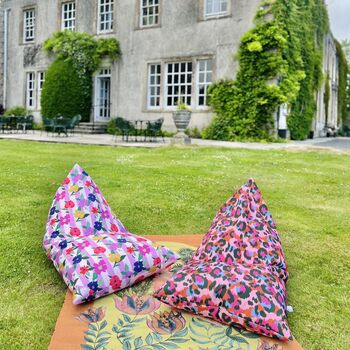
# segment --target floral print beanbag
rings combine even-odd
[[[50,209],[43,244],[46,254],[62,277],[69,288],[73,293],[73,303],[77,304],[104,296],[129,286],[150,276],[171,265],[179,258],[177,254],[163,246],[159,246],[151,241],[128,232],[123,225],[112,213],[111,209],[99,189],[91,178],[79,165],[75,165],[57,191]]]
[[[258,334],[283,340],[291,340],[292,336],[287,321],[286,285],[288,274],[280,239],[273,220],[265,202],[254,180],[250,179],[233,197],[228,200],[218,212],[208,232],[204,237],[202,243],[190,260],[168,281],[154,295],[157,299],[177,308],[181,309],[213,319],[224,324],[239,327]]]

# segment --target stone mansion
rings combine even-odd
[[[40,121],[40,95],[50,61],[42,51],[42,43],[56,31],[69,30],[89,33],[96,36],[109,37],[114,36],[119,40],[122,52],[122,59],[112,64],[106,60],[94,76],[94,89],[90,120],[95,123],[107,123],[112,117],[121,116],[130,120],[141,119],[149,120],[165,117],[164,129],[174,130],[171,113],[176,107],[178,99],[182,98],[193,110],[190,127],[204,128],[214,115],[206,104],[206,89],[215,80],[234,78],[238,63],[234,57],[238,50],[241,36],[251,28],[260,0],[77,0],[2,0],[0,20],[0,102],[6,108],[25,106]],[[325,39],[324,71],[330,71],[332,83],[331,100],[329,104],[328,122],[337,125],[337,86],[338,76],[336,52],[333,39],[330,34]],[[313,128],[316,135],[322,135],[325,119],[322,88],[317,97],[319,107]],[[276,115],[276,122],[283,119],[283,107]]]

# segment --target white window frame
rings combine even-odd
[[[94,102],[95,100],[94,116],[94,120],[98,122],[99,121],[106,121],[111,118],[111,110],[112,100],[111,95],[112,79],[111,68],[109,67],[107,68],[101,68],[98,73],[95,77],[95,95]],[[109,117],[101,118],[99,115],[100,109],[101,111],[100,98],[100,91],[101,87],[100,84],[100,80],[98,80],[102,78],[109,78],[109,97],[108,95],[109,101]]]
[[[35,33],[36,19],[35,8],[32,8],[28,9],[24,9],[23,12],[23,42],[26,43],[31,43],[35,41]]]
[[[36,109],[35,108],[35,93],[36,79],[35,72],[33,71],[29,72],[26,72],[26,108],[30,110]]]
[[[177,102],[181,99],[186,104],[191,107],[193,103],[193,89],[194,67],[194,63],[193,59],[191,60],[185,60],[170,62],[165,62],[166,68],[164,78],[164,100],[165,109],[172,110],[176,109]],[[168,87],[170,86],[174,87],[171,95],[168,94]],[[181,79],[181,75],[185,75],[185,80],[182,84]],[[172,76],[172,82],[169,84],[168,80],[169,75]],[[169,96],[172,100],[172,104],[168,104],[168,100]],[[181,87],[185,87],[185,93],[181,92]],[[174,92],[176,86],[178,86],[178,93]],[[185,69],[186,70],[182,71],[182,65],[185,64]],[[189,95],[186,88],[190,87],[190,93]],[[172,72],[169,72],[170,65],[172,65]],[[178,72],[175,72],[176,65],[178,65]],[[175,82],[175,77],[178,76],[178,82]],[[190,73],[190,81],[187,80]],[[188,70],[190,64],[191,66],[191,70]]]
[[[68,2],[63,2],[61,5],[61,31],[66,30],[75,31],[76,25],[76,2],[74,1],[70,1]]]
[[[204,0],[204,18],[218,17],[227,15],[228,13],[228,7],[229,5],[228,0]],[[226,9],[224,10],[222,10],[222,6],[225,4],[226,5]],[[217,6],[221,9],[217,11],[215,11],[215,8]],[[211,11],[208,11],[208,7],[211,7]]]
[[[37,72],[37,108],[40,109],[41,109],[41,97],[43,85],[45,81],[45,73],[44,71],[41,71]]]
[[[99,0],[98,3],[98,33],[109,33],[113,32],[114,20],[114,0]],[[101,29],[102,25],[104,27]]]
[[[211,59],[198,59],[196,63],[196,106],[200,109],[206,109],[208,108],[207,101],[207,97],[206,95],[208,86],[212,85],[213,79],[213,60]],[[204,104],[199,104],[200,97],[204,97]],[[204,93],[203,95],[200,91],[200,87],[204,86]],[[205,64],[204,65],[204,70],[200,70],[201,63]],[[205,75],[204,76],[204,80],[200,82],[201,78],[201,74]],[[208,69],[209,64],[211,65],[210,69]]]
[[[162,0],[139,0],[140,8],[139,7],[140,14],[139,19],[140,17],[139,25],[141,28],[159,26],[160,22],[160,1]],[[147,11],[146,15],[144,15],[144,9]],[[152,18],[153,23],[149,23],[151,18]],[[146,23],[144,23],[144,18],[146,18]],[[155,12],[157,8],[157,13],[155,13]]]
[[[161,96],[162,92],[161,88],[162,74],[162,67],[161,63],[149,63],[148,65],[148,69],[147,92],[147,107],[149,110],[153,110],[160,109],[161,107]],[[155,99],[155,103],[153,106],[151,103],[151,99]],[[152,83],[150,78],[154,78],[154,82]],[[154,73],[152,73],[152,67],[154,67]],[[152,94],[152,90],[156,92]],[[158,100],[158,105],[157,102],[157,98]]]

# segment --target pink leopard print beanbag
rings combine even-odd
[[[79,165],[75,165],[57,191],[50,209],[43,244],[44,249],[58,271],[73,294],[73,303],[77,304],[95,299],[127,287],[150,276],[174,263],[178,258],[177,254],[163,246],[159,246],[151,241],[128,232],[120,221],[112,213],[111,209],[97,186],[91,178]]]
[[[204,237],[201,245],[191,259],[161,288],[153,295],[160,300],[179,309],[183,309],[215,320],[222,323],[244,328],[255,333],[283,340],[291,340],[292,336],[287,322],[286,309],[286,288],[285,284],[288,278],[288,274],[280,239],[273,220],[254,180],[250,179],[233,197],[228,200],[218,212],[208,232]]]

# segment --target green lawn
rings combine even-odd
[[[295,311],[289,318],[291,329],[306,350],[350,350],[350,244],[349,226],[350,218],[350,156],[323,152],[259,151],[213,148],[184,148],[138,149],[9,141],[0,140],[0,289],[0,349],[46,349],[65,295],[65,286],[43,252],[41,245],[48,211],[55,191],[76,161],[89,173],[100,187],[115,212],[130,231],[139,234],[170,234],[205,233],[217,209],[250,175],[256,179],[275,219],[282,238],[290,273],[288,285],[289,301]]]

